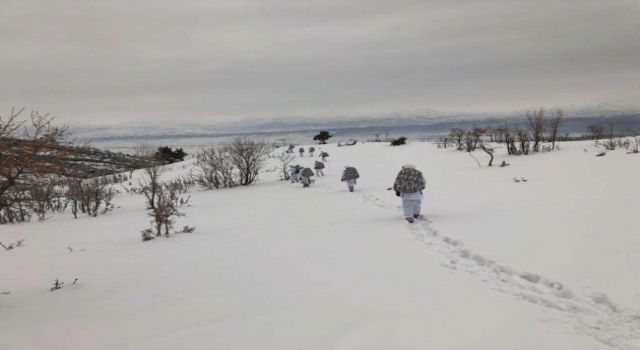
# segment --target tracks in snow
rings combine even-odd
[[[443,259],[442,266],[450,269],[463,271],[479,278],[491,289],[543,307],[555,310],[563,314],[576,328],[609,346],[624,350],[640,350],[640,313],[618,306],[609,299],[606,294],[589,294],[571,289],[559,281],[555,281],[535,273],[520,271],[473,252],[466,248],[462,242],[440,234],[429,220],[420,220],[408,227],[416,239],[436,249]],[[363,201],[385,210],[398,210],[400,206],[386,204],[377,197],[361,193]]]

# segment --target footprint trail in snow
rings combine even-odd
[[[514,296],[519,299],[563,313],[576,328],[609,346],[624,350],[640,350],[640,311],[630,310],[615,304],[604,293],[588,294],[572,290],[560,282],[548,279],[538,274],[516,270],[467,249],[462,242],[440,234],[427,218],[409,225],[409,229],[416,239],[437,250],[443,260],[442,266],[450,269],[463,271],[479,278],[493,290]],[[401,206],[387,204],[374,196],[362,194],[363,201],[385,210],[399,210]]]

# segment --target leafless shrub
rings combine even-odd
[[[185,177],[180,177],[175,179],[171,180],[164,184],[164,185],[170,192],[178,194],[184,194],[189,192],[191,188],[195,185],[195,180],[191,178]]]
[[[463,144],[463,140],[465,136],[466,133],[464,129],[456,128],[452,128],[450,131],[449,135],[452,141],[455,143],[458,150],[462,150],[464,146]]]
[[[494,159],[494,150],[491,148],[486,147],[483,143],[482,145],[481,143],[480,148],[491,157],[488,163],[488,166],[491,167]]]
[[[136,145],[133,152],[137,157],[149,160],[153,158],[156,151],[156,149],[151,145],[147,143],[143,142],[137,144]]]
[[[448,148],[450,143],[450,139],[447,137],[442,137],[438,143],[437,142],[437,147],[446,149]]]
[[[631,148],[630,153],[640,153],[640,137],[635,135],[631,143]]]
[[[199,170],[194,176],[195,181],[200,185],[209,189],[214,189],[232,187],[236,187],[236,175],[234,169],[234,164],[226,147],[213,147],[213,146],[200,151],[196,156],[196,164]]]
[[[603,126],[594,124],[592,124],[587,126],[586,130],[589,137],[593,140],[598,140],[603,138],[605,130]]]
[[[615,124],[612,120],[608,120],[607,122],[608,130],[609,128],[606,142],[604,143],[604,147],[608,150],[614,150],[616,149],[618,145],[615,139]]]
[[[191,233],[195,232],[196,227],[186,225],[177,233]]]
[[[558,109],[556,112],[555,116],[549,120],[549,128],[550,140],[552,143],[551,150],[556,149],[556,142],[558,138],[558,134],[560,126],[562,125],[564,113],[562,109]]]
[[[272,150],[272,146],[264,141],[256,140],[252,140],[248,138],[236,138],[233,142],[225,147],[225,148],[229,155],[232,162],[236,168],[239,174],[239,184],[245,186],[249,185],[255,182],[267,156]]]
[[[79,213],[87,214],[94,217],[100,214],[105,214],[113,209],[112,199],[119,193],[109,185],[98,179],[85,180],[70,178],[65,181],[65,192],[66,204],[70,209],[76,219]]]
[[[162,230],[164,227],[164,234],[168,237],[175,221],[176,217],[183,215],[177,208],[175,202],[170,193],[161,187],[160,188],[155,195],[155,203],[149,214],[152,218],[152,223],[155,229],[156,236],[160,236],[162,234]]]
[[[21,247],[25,239],[21,239],[11,244],[4,244],[1,242],[0,241],[0,246],[6,250],[11,250],[18,247]]]
[[[113,209],[112,200],[116,196],[116,191],[107,185],[103,184],[96,180],[90,180],[85,182],[83,187],[84,195],[84,200],[85,212],[90,216],[96,216],[100,213],[104,214]]]
[[[547,123],[545,115],[543,108],[541,108],[537,111],[531,112],[527,111],[526,116],[531,133],[531,138],[533,142],[533,152],[538,152],[540,149],[540,143],[543,139]],[[528,150],[526,153],[523,150],[523,154],[529,154]]]
[[[464,147],[467,152],[471,152],[475,150],[477,142],[475,136],[474,136],[472,131],[467,130],[466,132],[465,130],[464,143]]]
[[[517,140],[519,144],[520,149],[518,150],[519,154],[528,155],[530,151],[530,146],[531,140],[529,135],[525,130],[521,129],[516,129],[515,134]]]
[[[60,289],[61,289],[64,284],[64,282],[60,281],[57,278],[52,285],[52,288],[51,286],[50,291],[54,291]]]
[[[28,191],[30,201],[31,209],[38,217],[39,221],[44,221],[48,212],[62,212],[66,207],[62,199],[64,196],[63,192],[58,186],[57,181],[53,180],[52,181],[41,184],[43,185],[31,187]]]
[[[183,197],[179,195],[180,186],[176,186],[176,181],[163,184],[159,184],[156,189],[153,208],[150,206],[148,215],[152,218],[151,223],[153,228],[141,231],[143,242],[154,238],[153,236],[157,237],[163,234],[168,237],[173,227],[176,218],[184,215],[178,208],[189,205],[190,197]]]
[[[510,130],[508,126],[505,126],[504,131],[504,138],[506,145],[507,153],[510,155],[518,155],[518,152],[516,144],[516,135]]]
[[[464,143],[466,152],[471,152],[477,150],[478,144],[482,142],[482,138],[486,133],[486,129],[479,127],[474,127],[473,129],[464,131]]]
[[[496,127],[495,129],[494,127],[493,133],[494,141],[498,143],[504,143],[505,141],[505,136],[506,128],[504,127]]]
[[[295,158],[292,154],[284,152],[278,156],[280,163],[281,179],[285,181],[287,181],[290,179],[291,175],[289,171],[289,168],[291,164]]]
[[[141,236],[143,241],[148,241],[154,239],[156,236],[153,231],[153,230],[148,228],[141,231]]]
[[[53,122],[54,118],[47,114],[42,115],[37,112],[32,112],[30,118],[25,120],[19,118],[25,108],[17,110],[12,108],[11,114],[7,117],[0,116],[0,223],[25,221],[30,218],[29,211],[32,203],[30,191],[36,191],[35,188],[45,182],[50,174],[63,173],[65,164],[61,161],[64,156],[64,148],[59,147],[67,144],[70,133],[66,126],[55,126]],[[52,153],[51,149],[56,149],[57,153]]]
[[[145,196],[147,200],[147,205],[148,209],[154,209],[156,204],[156,198],[158,193],[161,189],[160,177],[164,171],[163,167],[159,165],[155,165],[144,169],[144,173],[145,177],[140,182],[141,191]]]

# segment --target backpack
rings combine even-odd
[[[314,176],[314,172],[309,168],[304,168],[301,173],[301,176],[305,177],[309,177]]]
[[[425,188],[425,184],[423,180],[423,176],[421,172],[416,169],[407,168],[403,168],[398,174],[396,178],[394,183],[393,188],[396,192],[403,193],[412,193],[421,191]]]
[[[325,167],[325,166],[322,162],[316,161],[315,162],[314,169],[324,169]]]
[[[360,177],[358,172],[356,168],[352,167],[348,167],[344,170],[343,177],[343,181],[346,180],[354,180],[359,178]]]

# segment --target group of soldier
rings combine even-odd
[[[404,217],[409,223],[413,223],[421,217],[421,205],[423,197],[423,191],[426,185],[426,181],[423,175],[415,166],[409,164],[402,167],[394,182],[393,189],[398,197],[402,199]],[[315,160],[313,169],[296,165],[290,166],[290,176],[292,184],[300,182],[304,188],[310,187],[313,182],[312,178],[315,174],[316,177],[324,176],[325,164],[329,155],[327,152],[320,151],[320,155],[321,161]],[[354,167],[346,165],[342,172],[341,181],[345,183],[350,192],[354,192],[357,181],[360,176],[358,170]],[[312,145],[308,150],[309,157],[313,157],[316,150]],[[301,146],[298,150],[300,157],[304,157],[305,149]],[[293,153],[295,146],[290,144],[287,152]]]

